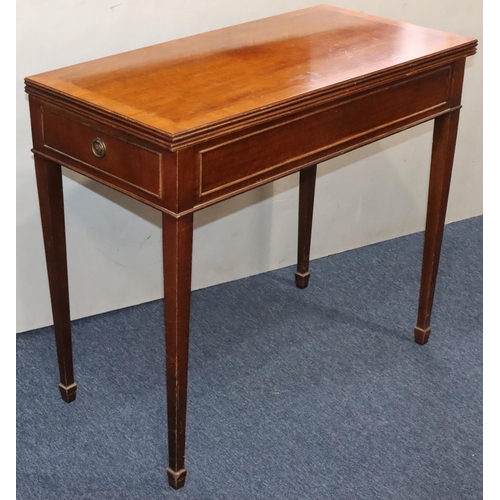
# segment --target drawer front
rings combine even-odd
[[[104,174],[105,179],[112,182],[116,179],[157,198],[161,198],[161,154],[154,151],[128,141],[103,132],[92,124],[82,123],[41,107],[44,147],[57,152],[82,164],[94,174]]]
[[[430,117],[446,109],[450,88],[451,67],[445,67],[386,87],[336,104],[327,105],[320,109],[259,131],[217,144],[212,144],[199,151],[199,198],[201,202],[221,196],[283,174],[316,159],[324,160],[342,150],[372,141]]]

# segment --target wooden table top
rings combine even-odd
[[[31,93],[39,92],[84,107],[99,109],[109,117],[118,117],[173,138],[201,134],[216,128],[227,127],[239,119],[256,120],[263,114],[275,110],[285,112],[307,99],[311,101],[356,85],[365,86],[375,80],[399,73],[403,74],[473,54],[477,43],[474,39],[322,5],[160,44],[36,75],[26,79],[27,91]]]

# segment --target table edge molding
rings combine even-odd
[[[296,96],[269,106],[262,107],[176,133],[169,132],[149,125],[48,87],[29,78],[25,78],[25,91],[29,94],[58,105],[65,105],[67,109],[81,114],[95,120],[99,120],[106,124],[119,127],[125,131],[173,152],[246,128],[258,125],[293,113],[302,112],[310,108],[348,96],[367,91],[412,75],[423,72],[461,60],[476,53],[477,39],[450,49],[379,71]]]

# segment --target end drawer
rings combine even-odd
[[[102,131],[100,127],[96,124],[80,122],[42,107],[41,112],[44,147],[61,154],[91,169],[94,174],[98,172],[103,173],[106,178],[116,179],[161,199],[161,153],[155,151]]]

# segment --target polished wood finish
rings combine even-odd
[[[60,168],[60,164],[135,198],[163,212],[163,234],[169,459],[168,475],[171,486],[179,489],[185,482],[185,438],[193,212],[289,174],[300,171],[297,287],[307,287],[316,164],[428,120],[435,122],[420,301],[415,340],[423,344],[428,337],[458,121],[465,58],[475,53],[477,40],[323,5],[169,42],[25,78],[29,96],[33,141],[62,385],[67,394],[74,387],[72,363]]]
[[[210,32],[72,66],[33,77],[26,81],[54,96],[64,97],[83,110],[94,111],[97,106],[101,115],[112,119],[131,120],[136,128],[153,134],[174,147],[212,136],[245,123],[266,121],[270,113],[283,113],[313,97],[319,100],[334,93],[352,93],[352,82],[365,88],[378,86],[377,78],[389,79],[439,65],[473,53],[475,41],[468,38],[326,6],[319,6]]]
[[[107,176],[111,179],[121,180],[127,185],[136,187],[141,193],[145,192],[159,199],[161,198],[161,153],[155,151],[107,133],[99,128],[97,123],[92,122],[82,123],[78,118],[73,119],[63,114],[57,114],[41,106],[44,147],[71,160],[81,162],[83,168],[87,167]],[[104,146],[101,156],[97,156],[92,147],[95,140],[100,141]]]
[[[164,269],[166,364],[168,427],[169,457],[169,466],[167,470],[170,485],[177,490],[184,484],[186,473],[184,465],[187,392],[188,357],[190,308],[191,278],[192,265],[191,261],[193,234],[193,214],[177,219],[163,213],[163,265]]]
[[[67,266],[64,214],[62,177],[61,166],[42,157],[35,156],[35,168],[44,241],[53,317],[60,378],[59,390],[63,399],[68,403],[76,399],[77,386],[74,380],[73,365]]]
[[[313,213],[317,165],[313,165],[300,171],[299,186],[299,203],[298,226],[298,241],[297,264],[297,270],[295,274],[295,281],[298,288],[306,288],[309,282],[310,273],[309,272],[310,247],[311,243]]]
[[[414,330],[415,342],[421,345],[427,343],[431,331],[430,322],[442,243],[448,199],[458,127],[460,105],[465,67],[465,60],[461,60],[454,65],[450,85],[450,104],[453,108],[450,113],[437,117],[434,122],[434,127],[429,184],[428,200],[420,292],[417,324]]]
[[[165,212],[177,215],[196,210],[301,169],[306,164],[317,163],[437,116],[450,108],[447,92],[452,64],[474,53],[476,40],[325,6],[319,6],[125,53],[26,78],[26,87],[34,107],[54,105],[53,112],[68,115],[95,128],[97,137],[106,132],[129,141],[145,141],[143,147],[162,154],[160,189],[148,188],[155,194],[161,192],[159,199],[143,191],[144,186],[133,182],[134,174],[128,166],[114,177],[67,156],[59,155],[42,142],[35,149],[67,166],[141,200]],[[180,190],[170,182],[175,170],[190,181],[180,183]],[[194,153],[195,158],[181,171],[178,163]],[[259,154],[265,147],[266,155]]]
[[[427,342],[431,331],[430,321],[439,263],[444,229],[447,204],[451,178],[454,153],[458,127],[459,111],[458,109],[446,115],[436,118],[434,130],[427,214],[423,257],[422,274],[417,325],[415,329],[415,341],[422,345]]]
[[[232,134],[227,141],[215,140],[195,148],[199,155],[199,192],[195,203],[206,203],[220,198],[237,190],[241,192],[271,179],[275,179],[303,167],[304,163],[323,161],[358,146],[361,141],[367,144],[414,124],[417,120],[422,121],[435,116],[447,109],[448,92],[451,66],[426,72],[400,82],[389,83],[362,95],[342,99],[283,117],[278,122],[274,121],[256,131],[255,127],[243,134]],[[232,167],[238,163],[238,170]]]

